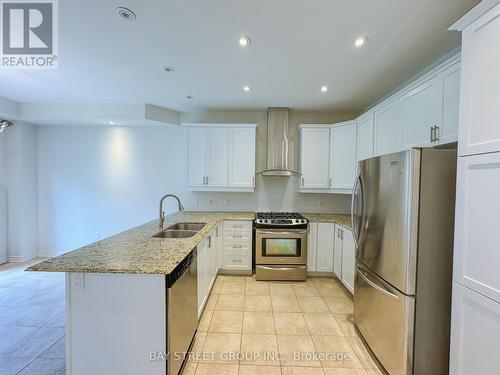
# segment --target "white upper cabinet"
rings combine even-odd
[[[357,129],[357,161],[368,159],[374,156],[374,134],[373,117],[373,113],[371,112],[358,120]]]
[[[207,129],[208,141],[208,155],[207,162],[208,165],[206,177],[206,185],[214,187],[226,187],[228,184],[228,160],[229,129],[219,128],[214,128],[210,129]]]
[[[254,128],[231,128],[229,132],[229,187],[249,187],[253,188],[255,185],[255,162],[256,146],[255,142],[256,138],[256,133]]]
[[[207,150],[207,144],[206,129],[194,127],[186,129],[186,144],[187,176],[187,185],[191,187],[197,187],[204,186],[205,182],[207,166],[206,160]]]
[[[374,112],[374,153],[376,156],[395,152],[400,150],[400,100],[396,100],[389,103]]]
[[[301,189],[329,189],[330,185],[329,167],[330,153],[330,128],[326,125],[320,125],[317,127],[304,127],[300,129],[301,161]]]
[[[444,144],[458,141],[459,112],[460,92],[460,63],[456,63],[442,73],[439,78],[442,84],[442,112],[441,127],[437,135],[439,143]]]
[[[255,173],[255,144],[256,124],[185,124],[186,130],[186,185],[193,190],[202,191],[254,191]]]
[[[356,171],[356,122],[344,122],[332,125],[300,125],[300,129],[301,181],[300,192],[325,193],[334,193],[349,194],[351,193]]]
[[[462,55],[461,80],[459,152],[460,156],[500,151],[500,127],[498,123],[500,118],[500,50],[499,46],[500,36],[500,5],[497,5],[477,20],[464,29],[462,36]]]
[[[343,125],[337,125],[331,128],[330,139],[330,186],[332,190],[345,190],[346,193],[351,193],[353,187],[356,171],[356,122],[350,122]]]
[[[425,146],[429,145],[435,141],[436,137],[434,136],[436,129],[440,127],[440,123],[442,106],[440,100],[440,88],[439,79],[435,78],[431,78],[402,96],[401,101],[401,133],[402,147],[405,149],[415,146]]]

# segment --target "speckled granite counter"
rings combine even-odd
[[[351,220],[350,215],[340,214],[331,214],[311,213],[302,213],[310,222],[330,222],[338,224],[346,227],[351,229]]]
[[[217,224],[224,220],[254,220],[254,213],[242,212],[197,212],[183,211],[167,216],[165,222],[164,228],[179,222],[202,222],[207,224],[194,237],[180,239],[159,239],[151,237],[158,231],[158,221],[155,220],[100,241],[29,267],[27,271],[70,272],[144,274],[161,274],[168,275]]]

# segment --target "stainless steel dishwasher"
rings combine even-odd
[[[184,357],[181,353],[188,352],[192,344],[197,328],[198,323],[197,308],[197,250],[195,248],[174,270],[166,279],[167,287],[167,350],[169,354],[167,361],[167,375],[178,375],[184,363]]]

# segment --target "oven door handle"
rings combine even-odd
[[[267,235],[278,235],[287,236],[296,234],[300,235],[304,235],[307,234],[307,230],[298,230],[278,231],[270,231],[256,230],[257,235],[258,234]]]
[[[305,268],[305,265],[296,266],[292,267],[278,267],[280,266],[274,267],[266,266],[262,265],[258,265],[258,268],[263,269],[275,271],[277,270],[284,271],[291,271],[296,270],[299,268]]]

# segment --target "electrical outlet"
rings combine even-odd
[[[76,289],[84,289],[84,273],[71,273],[71,285]]]

